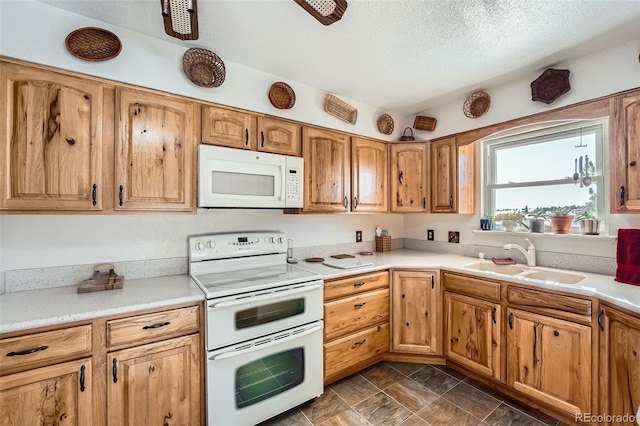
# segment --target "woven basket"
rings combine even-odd
[[[122,49],[122,45],[117,35],[107,30],[95,27],[82,27],[68,34],[65,40],[65,45],[68,51],[74,56],[83,60],[95,62],[108,60],[117,56]]]
[[[376,251],[379,252],[384,252],[391,251],[392,249],[391,240],[391,236],[376,236],[375,239],[376,247]]]
[[[357,120],[357,110],[353,107],[337,97],[331,94],[328,94],[325,101],[325,111],[329,114],[334,116],[346,122],[351,124],[355,124]]]
[[[384,114],[380,115],[377,121],[377,127],[379,131],[383,134],[390,135],[393,133],[394,127],[394,121],[392,117],[386,113],[382,113]]]
[[[466,116],[473,119],[477,118],[485,114],[488,110],[490,106],[490,96],[486,92],[482,91],[475,91],[467,97],[463,105],[463,111]]]
[[[295,93],[291,87],[287,84],[283,82],[277,82],[273,83],[269,91],[269,99],[273,106],[279,109],[291,109],[294,105],[296,100]]]
[[[415,139],[414,135],[413,137],[413,132],[412,128],[408,127],[404,129],[403,134],[400,138],[400,141],[414,141]],[[408,136],[407,134],[407,130],[409,130],[410,134]]]
[[[436,126],[437,122],[435,118],[423,116],[416,116],[414,120],[413,128],[419,130],[434,131]]]
[[[224,82],[226,74],[224,63],[214,52],[201,48],[190,48],[185,53],[183,57],[183,69],[188,78],[195,84],[201,87],[218,87]]]

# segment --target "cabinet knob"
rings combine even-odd
[[[634,160],[630,162],[629,165],[629,166],[634,167],[632,166],[636,166],[637,163],[636,160]]]

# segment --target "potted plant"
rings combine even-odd
[[[574,215],[570,214],[569,208],[558,208],[550,215],[550,219],[552,224],[553,232],[556,234],[568,234],[570,231],[571,225],[574,219]]]
[[[516,226],[519,225],[524,216],[521,212],[515,211],[517,212],[505,212],[499,213],[494,216],[495,221],[501,221],[501,225],[505,231],[511,232],[515,230]]]
[[[480,220],[480,229],[489,231],[494,229],[493,216],[491,215],[484,215]]]
[[[575,220],[579,222],[582,234],[587,235],[599,235],[599,230],[600,220],[596,218],[590,205],[587,205],[576,215]]]
[[[530,232],[535,233],[545,233],[545,219],[544,214],[541,210],[537,210],[531,214],[528,218]]]

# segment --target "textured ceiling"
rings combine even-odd
[[[454,99],[476,88],[487,88],[547,67],[564,60],[632,40],[640,41],[640,0],[429,0],[402,1],[382,0],[348,0],[348,7],[342,19],[329,26],[323,26],[292,0],[198,0],[200,40],[183,42],[164,34],[159,0],[124,1],[120,0],[41,0],[46,3],[118,26],[189,47],[198,46],[213,50],[224,60],[237,63],[384,109],[411,114]]]

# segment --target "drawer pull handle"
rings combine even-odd
[[[152,325],[149,325],[142,327],[143,330],[154,329],[160,328],[171,324],[167,321],[165,322]]]
[[[80,392],[84,392],[85,390],[85,367],[86,366],[82,365],[80,371]]]
[[[36,348],[20,351],[13,351],[6,354],[7,357],[20,356],[27,355],[31,354],[48,349],[48,346],[41,346]]]
[[[117,359],[115,358],[113,358],[112,363],[112,367],[113,383],[117,383],[118,379],[117,378]]]
[[[363,345],[365,342],[366,344],[366,339],[363,339],[363,340],[356,342],[355,342],[353,346],[356,347]]]
[[[360,303],[354,304],[354,308],[360,308],[366,305],[367,302],[364,302]]]
[[[366,284],[366,282],[361,282],[359,283],[354,283],[353,286],[357,288],[362,286]]]

